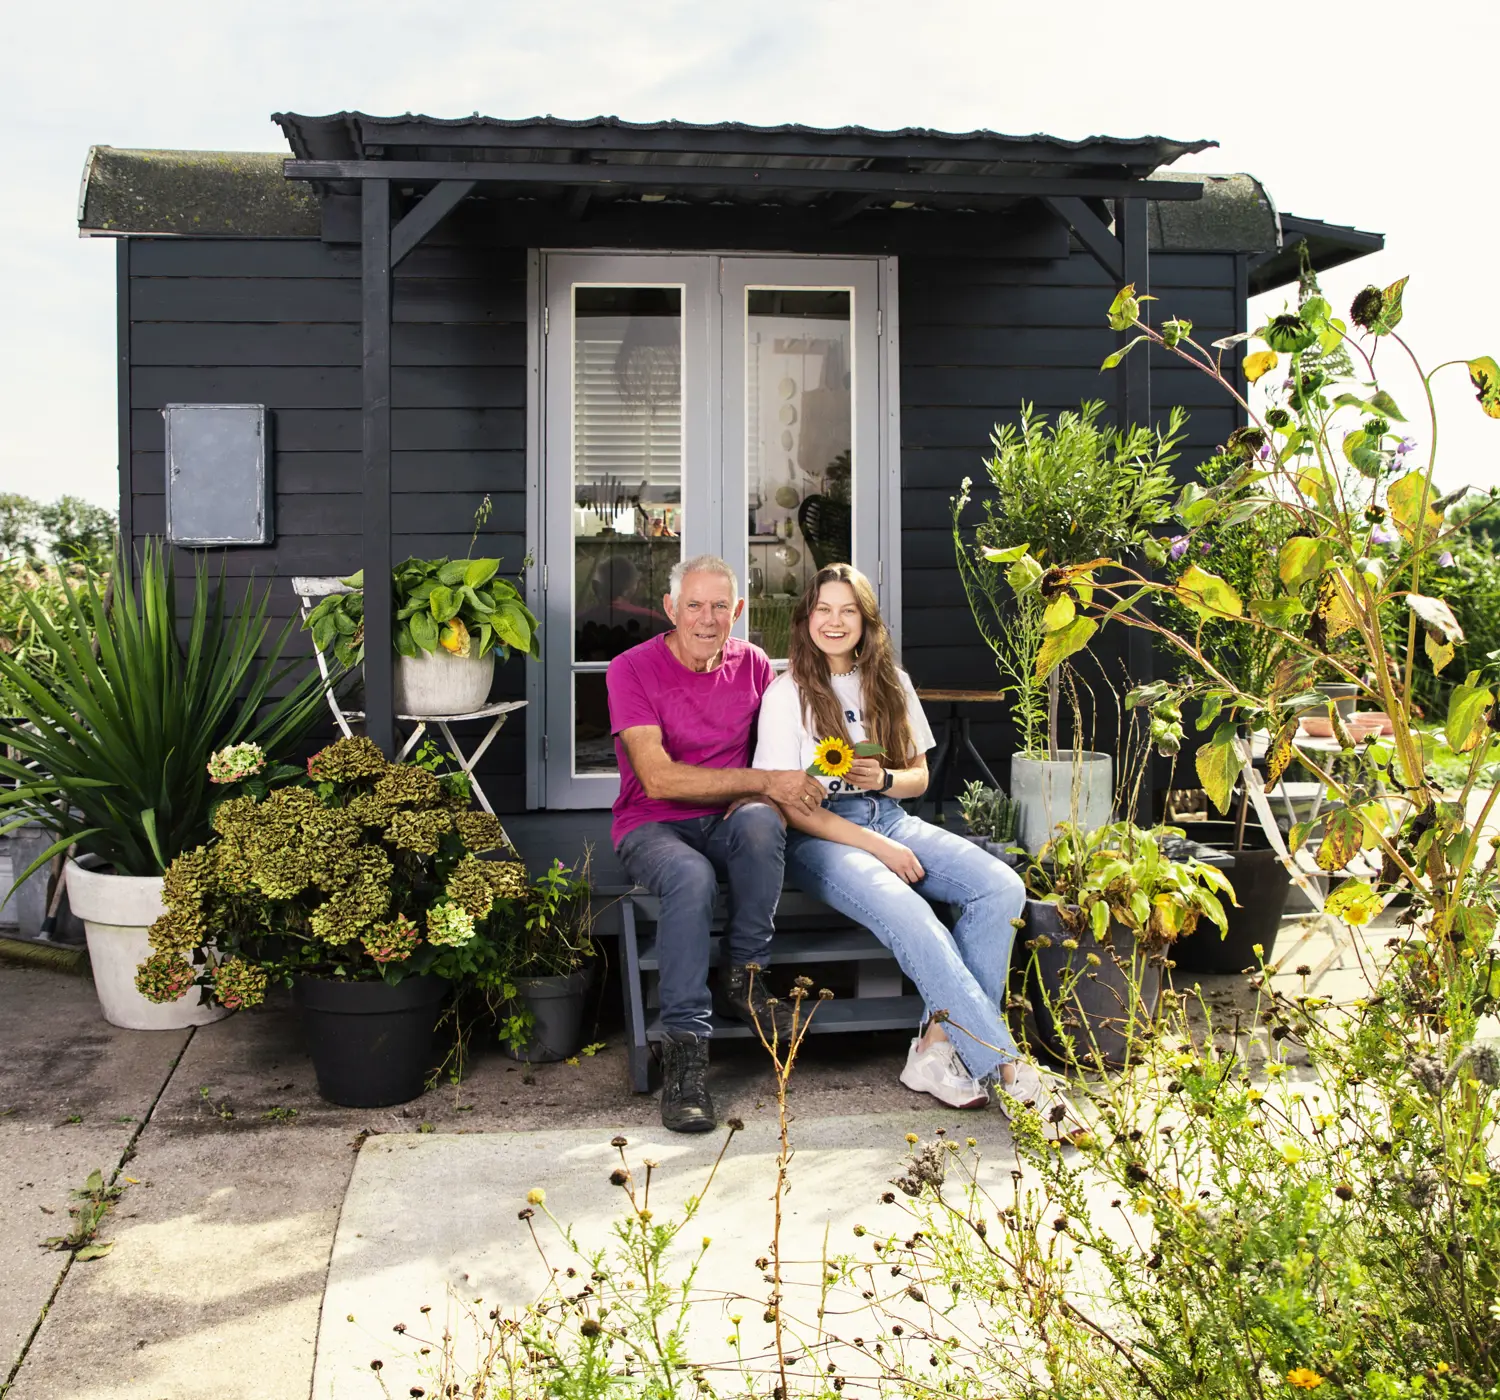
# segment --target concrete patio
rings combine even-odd
[[[276,1007],[179,1034],[126,1033],[103,1022],[88,978],[0,964],[0,1245],[8,1272],[0,1297],[0,1395],[10,1400],[176,1400],[192,1397],[357,1397],[381,1393],[368,1361],[384,1355],[391,1393],[407,1393],[390,1328],[425,1303],[440,1311],[453,1287],[496,1302],[519,1302],[542,1281],[531,1240],[515,1217],[529,1187],[545,1188],[550,1208],[599,1242],[622,1203],[608,1181],[614,1133],[630,1138],[629,1157],[658,1159],[664,1200],[674,1206],[698,1186],[722,1139],[674,1139],[660,1130],[654,1098],[628,1092],[620,1032],[603,1022],[604,1050],[577,1063],[526,1067],[490,1049],[476,1056],[469,1076],[397,1109],[347,1111],[320,1101],[290,1008]],[[1009,1130],[999,1112],[946,1113],[898,1084],[905,1035],[810,1040],[794,1077],[793,1219],[799,1234],[848,1238],[848,1223],[866,1214],[905,1151],[904,1132],[976,1135],[993,1171],[1011,1163]],[[721,1115],[745,1120],[701,1221],[726,1261],[764,1251],[763,1203],[774,1185],[775,1089],[762,1051],[741,1041],[716,1049],[712,1084]],[[67,1229],[69,1196],[97,1168],[126,1189],[98,1234],[115,1245],[106,1257],[85,1263],[39,1246]],[[1323,967],[1316,990],[1350,994],[1360,974],[1320,930],[1284,932],[1286,989],[1304,985],[1294,966]],[[1201,978],[1206,997],[1227,1019],[1254,997],[1242,978]],[[744,1288],[743,1261],[715,1279],[715,1287]],[[1372,951],[1390,933],[1367,930]]]

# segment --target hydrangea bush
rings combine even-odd
[[[388,760],[368,738],[340,739],[314,755],[294,781],[273,787],[264,780],[264,758],[244,744],[215,754],[209,766],[214,781],[240,785],[213,812],[215,839],[179,856],[166,871],[163,894],[166,911],[150,928],[151,954],[138,971],[137,986],[152,1001],[174,1001],[197,981],[217,1003],[233,1008],[258,1005],[272,980],[287,981],[293,974],[393,982],[430,971],[458,979],[480,967],[493,952],[483,932],[501,908],[526,898],[531,886],[519,861],[480,858],[507,846],[502,824],[490,813],[469,810],[462,778]]]

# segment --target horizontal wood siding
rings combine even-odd
[[[1107,402],[1106,417],[1114,423],[1122,387],[1120,371],[1100,372],[1100,364],[1120,343],[1104,318],[1116,286],[1090,256],[1077,252],[1066,259],[1047,262],[907,257],[901,263],[901,374],[903,636],[905,663],[919,687],[996,689],[1000,679],[968,608],[954,565],[950,502],[966,476],[975,482],[975,499],[965,519],[980,520],[990,433],[996,423],[1016,421],[1023,401],[1051,415],[1096,397]],[[1155,317],[1180,316],[1194,321],[1195,337],[1205,343],[1237,330],[1233,255],[1157,253],[1150,264]],[[1184,473],[1221,443],[1237,423],[1232,407],[1211,382],[1173,357],[1153,355],[1151,404],[1159,422],[1179,403],[1190,411],[1188,444],[1178,468]],[[1003,783],[1014,736],[1003,704],[966,706],[979,751],[1001,764],[996,774]],[[1085,676],[1100,694],[1123,675],[1124,629],[1103,634]],[[1114,716],[1102,713],[1094,727],[1098,743],[1113,746]],[[946,716],[947,706],[929,706],[935,724]]]
[[[164,530],[163,405],[173,402],[260,402],[272,409],[277,542],[270,548],[207,551],[210,572],[224,568],[230,602],[269,583],[272,615],[279,625],[297,613],[291,575],[349,573],[361,564],[360,284],[358,251],[310,240],[144,239],[132,243],[130,263],[129,492],[135,538]],[[394,518],[396,557],[467,553],[473,513],[487,491],[495,509],[475,549],[503,557],[505,571],[517,570],[525,553],[525,250],[441,246],[416,250],[400,265],[394,288],[392,402]],[[500,810],[519,811],[524,801],[524,712],[509,722],[481,766],[486,788]],[[499,670],[496,698],[523,698],[524,664],[518,658]],[[180,607],[190,607],[192,569],[185,559],[178,583]],[[289,650],[307,656],[308,637],[297,630]]]
[[[313,240],[140,239],[130,249],[127,503],[136,539],[164,528],[162,405],[171,402],[258,402],[273,409],[277,540],[273,548],[214,551],[208,562],[226,571],[230,598],[269,579],[274,617],[294,616],[291,574],[351,572],[360,559],[361,402],[358,251]],[[1116,404],[1120,377],[1098,367],[1119,342],[1104,322],[1114,285],[1089,256],[1078,252],[1060,261],[904,255],[901,267],[902,552],[905,661],[920,686],[994,688],[998,679],[962,596],[953,561],[948,501],[966,475],[981,484],[992,425],[1014,419],[1023,400],[1053,414],[1094,396]],[[398,556],[465,553],[473,510],[488,491],[495,509],[477,548],[517,570],[525,553],[525,252],[450,239],[417,249],[398,270],[394,298],[392,401],[394,517]],[[1153,312],[1190,318],[1203,342],[1237,329],[1233,256],[1177,253],[1152,259]],[[1193,414],[1184,469],[1211,451],[1236,426],[1233,410],[1203,379],[1166,356],[1153,365],[1153,405],[1158,420],[1177,402]],[[485,762],[485,783],[502,811],[523,806],[523,722],[511,722]],[[986,755],[1002,758],[1012,741],[999,706],[974,709],[975,738]],[[525,667],[518,660],[503,668],[496,695],[521,698]],[[1124,637],[1119,628],[1098,650],[1103,667],[1117,671]],[[292,646],[305,654],[308,639],[298,632]]]

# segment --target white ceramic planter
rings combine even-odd
[[[69,901],[73,910],[84,922],[93,976],[103,1015],[113,1025],[132,1030],[176,1030],[217,1021],[229,1014],[224,1008],[202,1004],[196,988],[175,1003],[159,1004],[147,1000],[135,987],[135,971],[150,953],[148,928],[165,910],[161,899],[162,877],[121,876],[87,868],[72,860],[66,866]]]
[[[1019,805],[1017,840],[1032,856],[1038,854],[1060,822],[1075,821],[1083,831],[1091,831],[1110,822],[1113,814],[1113,786],[1112,757],[1106,753],[1086,751],[1056,761],[1033,759],[1015,754],[1011,760],[1009,794]]]
[[[397,655],[394,684],[396,710],[399,714],[423,717],[463,715],[479,711],[487,704],[493,676],[495,654],[492,650],[481,657],[458,657],[441,650],[436,654],[421,652],[416,658]]]

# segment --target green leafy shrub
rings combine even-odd
[[[155,875],[206,838],[215,797],[207,769],[211,753],[233,743],[254,742],[273,758],[288,756],[320,715],[322,698],[317,675],[302,662],[279,663],[293,624],[270,637],[269,590],[257,599],[252,589],[232,612],[226,608],[222,575],[215,589],[201,563],[197,568],[191,613],[180,635],[171,551],[147,541],[138,575],[124,551],[114,559],[107,603],[95,577],[58,578],[62,601],[55,616],[29,593],[21,601],[36,637],[55,657],[51,676],[40,676],[13,655],[0,654],[0,683],[12,693],[13,722],[0,724],[0,740],[14,756],[0,759],[0,774],[15,785],[0,792],[0,814],[9,829],[34,821],[58,837],[39,862],[76,843],[80,852],[98,856],[121,875]],[[277,699],[273,692],[299,668],[307,671]]]

